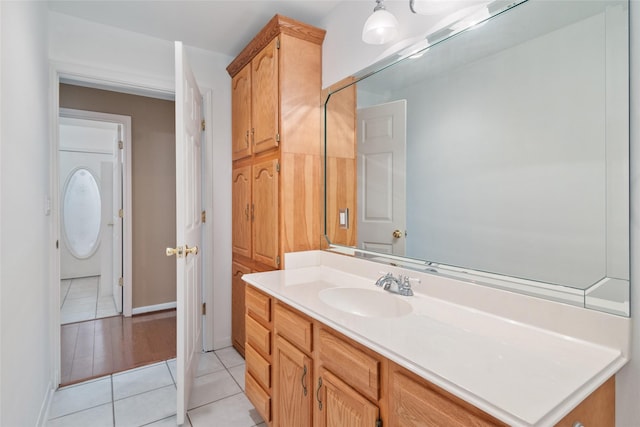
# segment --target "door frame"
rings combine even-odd
[[[50,311],[49,333],[52,353],[50,358],[51,364],[52,381],[56,389],[60,385],[61,373],[60,300],[60,256],[55,244],[60,238],[58,206],[58,167],[57,154],[59,146],[58,136],[59,120],[59,83],[66,83],[106,90],[174,101],[175,91],[173,79],[166,80],[56,61],[50,61],[50,86],[49,109],[50,131],[49,159],[50,169],[49,197],[45,202],[51,211],[50,220],[50,240],[54,244],[49,249]],[[202,250],[203,262],[203,300],[208,308],[206,314],[202,316],[203,326],[203,346],[205,351],[213,350],[214,343],[212,318],[214,320],[213,277],[213,255],[214,241],[213,212],[214,214],[212,171],[215,163],[213,145],[213,134],[210,130],[211,126],[207,126],[204,139],[204,180],[202,184],[203,198],[203,208],[208,214],[207,222],[203,226],[203,246]],[[203,85],[203,114],[207,123],[214,123],[213,91]]]
[[[122,191],[122,207],[123,211],[122,224],[122,232],[123,294],[122,314],[126,317],[131,317],[132,313],[132,220],[132,184],[131,180],[132,174],[131,120],[130,116],[121,115],[66,108],[59,108],[59,115],[64,117],[115,123],[123,126],[123,162]],[[60,201],[58,197],[59,193],[55,193],[56,203],[53,204],[58,207]],[[55,214],[59,218],[59,209],[55,209]],[[58,146],[60,141],[55,141]],[[58,158],[55,162],[60,162]],[[60,229],[57,234],[60,235]]]

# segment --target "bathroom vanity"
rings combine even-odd
[[[388,426],[419,425],[536,426],[615,425],[615,374],[629,358],[629,319],[500,290],[478,286],[430,274],[389,267],[392,274],[407,274],[421,281],[412,285],[414,296],[400,296],[376,287],[380,264],[323,250],[286,254],[286,270],[245,275],[246,289],[246,393],[263,418],[273,426],[375,425],[379,421]],[[565,319],[561,325],[553,319]]]

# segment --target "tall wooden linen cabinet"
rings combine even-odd
[[[232,343],[240,353],[245,354],[245,286],[240,277],[246,273],[284,268],[283,254],[288,252],[318,249],[321,244],[322,191],[321,122],[321,69],[322,47],[325,31],[280,15],[275,15],[234,60],[227,68],[232,80],[232,248],[233,254],[232,277]]]

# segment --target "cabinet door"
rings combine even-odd
[[[251,127],[251,66],[247,65],[232,79],[232,159],[234,160],[249,156],[251,153],[250,139],[251,139],[250,131]]]
[[[245,337],[245,284],[242,278],[243,275],[252,272],[249,268],[235,262],[232,265],[232,344],[244,357]]]
[[[252,130],[253,152],[258,153],[278,146],[279,119],[279,87],[277,38],[269,43],[251,62],[252,74],[252,88],[251,92],[252,106]]]
[[[273,396],[274,410],[274,425],[278,427],[298,427],[311,426],[312,407],[312,364],[311,359],[280,336],[276,336],[274,366],[276,371]]]
[[[252,243],[254,260],[275,268],[279,268],[279,228],[278,224],[279,218],[278,184],[279,178],[277,168],[278,160],[271,160],[254,164],[253,169],[253,191],[252,195],[253,239]]]
[[[252,255],[252,249],[251,242],[252,238],[251,227],[251,194],[252,176],[251,166],[240,167],[232,171],[232,248],[233,252],[250,258]]]
[[[379,408],[335,376],[325,369],[321,369],[315,391],[316,395],[315,409],[317,415],[318,427],[370,427],[375,426],[379,416]]]

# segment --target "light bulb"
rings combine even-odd
[[[391,41],[397,37],[399,24],[395,16],[386,10],[384,8],[380,3],[369,17],[365,23],[362,34],[362,39],[365,43],[372,44],[384,44]]]

